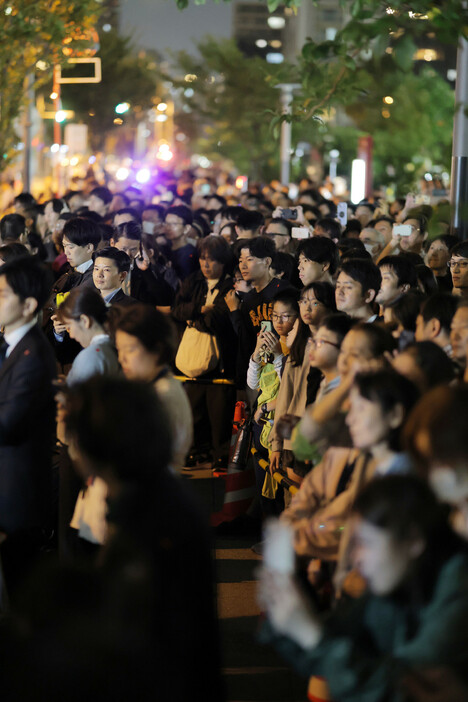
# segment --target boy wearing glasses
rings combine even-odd
[[[464,298],[468,298],[468,242],[463,241],[451,248],[451,256],[448,264],[452,275],[453,287],[454,294],[459,295]]]

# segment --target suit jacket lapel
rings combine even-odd
[[[31,352],[28,349],[31,332],[37,327],[35,326],[31,328],[14,348],[10,355],[6,358],[0,369],[0,380],[1,380],[10,367],[13,366],[17,359],[23,354]]]

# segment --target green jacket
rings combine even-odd
[[[448,667],[468,686],[468,554],[456,554],[444,564],[436,581],[430,601],[418,607],[410,608],[403,598],[366,595],[337,608],[325,621],[324,635],[316,649],[305,650],[287,637],[277,635],[268,624],[264,627],[262,639],[273,642],[282,655],[304,676],[319,675],[327,679],[333,702],[401,702],[406,699],[399,686],[399,680],[407,669]]]

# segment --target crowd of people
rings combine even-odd
[[[183,481],[184,471],[202,466],[221,472],[229,467],[235,402],[243,402],[250,417],[258,512],[262,519],[275,517],[290,536],[295,558],[294,572],[276,571],[264,563],[259,596],[267,618],[262,632],[303,675],[325,677],[334,701],[409,699],[415,702],[468,699],[468,643],[462,618],[468,610],[468,443],[468,244],[450,233],[446,205],[416,205],[414,199],[348,203],[347,224],[340,223],[334,198],[305,178],[293,200],[279,182],[239,192],[187,174],[160,187],[114,192],[97,182],[42,203],[21,192],[0,222],[0,532],[2,631],[0,639],[8,669],[5,687],[15,698],[80,698],[89,693],[120,700],[157,687],[161,699],[223,700],[223,693],[208,529]],[[27,656],[28,675],[18,675]],[[252,546],[262,555],[264,542]]]

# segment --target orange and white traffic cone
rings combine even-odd
[[[312,676],[309,681],[308,692],[307,697],[310,702],[331,702],[331,698],[328,686],[326,681],[323,677],[317,676]]]
[[[235,408],[229,462],[227,472],[218,472],[214,475],[225,479],[225,487],[224,504],[222,510],[212,515],[211,520],[212,526],[217,526],[223,522],[230,521],[246,513],[255,496],[255,475],[252,467],[247,467],[246,463],[239,464],[236,460],[236,444],[240,427],[245,421],[247,412],[245,402],[237,402]]]

